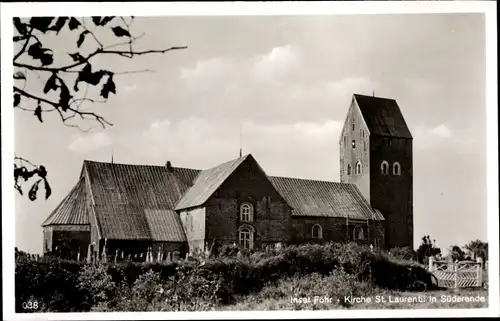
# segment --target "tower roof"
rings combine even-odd
[[[407,125],[399,107],[396,101],[393,99],[384,98],[354,94],[354,98],[356,101],[371,134],[371,135],[402,138],[412,139],[412,136]]]

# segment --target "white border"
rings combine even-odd
[[[499,266],[493,262],[499,262],[498,171],[498,154],[497,91],[496,1],[453,1],[337,2],[281,2],[261,3],[257,2],[243,3],[122,3],[35,3],[1,3],[2,75],[2,110],[1,114],[2,134],[2,174],[3,266],[3,303],[5,319],[46,319],[91,320],[111,318],[118,320],[133,319],[216,319],[301,318],[362,317],[372,318],[381,317],[455,316],[459,317],[476,316],[499,316]],[[444,310],[357,310],[301,311],[216,312],[128,313],[77,313],[14,314],[14,307],[14,212],[13,165],[11,160],[14,153],[12,93],[12,73],[13,69],[10,58],[13,54],[11,39],[13,32],[11,20],[15,16],[44,16],[77,15],[81,16],[112,15],[161,16],[165,14],[174,15],[253,15],[356,14],[433,13],[453,13],[485,13],[486,18],[487,114],[487,152],[488,240],[490,248],[490,305],[488,309],[468,310],[462,309]]]

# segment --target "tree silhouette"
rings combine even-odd
[[[184,49],[188,47],[170,47],[163,49],[134,50],[134,43],[145,34],[134,36],[131,28],[135,17],[130,18],[110,16],[100,17],[95,16],[86,18],[68,17],[49,17],[13,18],[14,34],[13,41],[18,49],[13,58],[14,72],[14,109],[31,112],[41,123],[47,113],[56,113],[64,125],[84,130],[77,124],[71,123],[75,118],[96,121],[103,127],[113,125],[94,111],[84,108],[89,104],[104,103],[113,94],[117,94],[115,79],[117,75],[138,71],[129,71],[123,72],[95,67],[95,62],[99,57],[108,56],[131,58],[142,55],[163,54],[170,51]],[[22,184],[34,180],[28,194],[29,199],[35,201],[39,187],[43,180],[46,200],[51,194],[51,189],[47,179],[47,169],[42,165],[36,165],[21,157],[15,156],[14,161],[15,189],[23,196]],[[74,36],[75,49],[71,52],[63,52],[55,50],[48,40],[68,32]],[[32,79],[44,82],[43,89],[36,91],[28,85]],[[107,43],[100,38],[101,34],[105,38],[113,40]],[[91,93],[93,87],[96,93]]]
[[[416,254],[418,262],[425,264],[427,263],[428,257],[435,256],[441,254],[441,249],[436,247],[435,245],[435,241],[431,241],[431,239],[429,235],[427,235],[422,238],[422,242],[418,249],[417,248]]]
[[[479,257],[483,259],[483,262],[486,262],[488,258],[488,243],[478,239],[470,242],[466,245],[464,247],[468,254],[474,258],[475,258]]]
[[[465,260],[466,254],[458,245],[454,245],[450,246],[449,252],[452,260],[455,262],[456,261],[461,261]]]

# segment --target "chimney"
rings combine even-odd
[[[172,171],[172,166],[170,161],[167,161],[166,164],[167,171],[170,172]]]

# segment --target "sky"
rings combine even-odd
[[[483,14],[401,14],[396,15],[306,16],[137,17],[131,28],[134,35],[145,34],[136,43],[136,50],[157,49],[186,45],[188,49],[157,55],[138,56],[130,59],[109,56],[95,61],[96,65],[118,72],[146,70],[146,72],[116,75],[117,93],[105,103],[85,104],[85,108],[100,114],[114,125],[104,129],[91,120],[77,122],[86,132],[62,125],[56,113],[43,113],[43,124],[30,112],[15,109],[15,154],[46,166],[53,193],[47,201],[41,198],[32,203],[26,196],[16,195],[16,247],[34,253],[42,252],[42,231],[41,224],[76,183],[84,160],[110,161],[113,154],[115,163],[163,165],[170,160],[173,166],[205,169],[238,157],[241,144],[244,154],[251,153],[269,175],[339,181],[339,136],[353,93],[396,99],[414,138],[414,240],[417,247],[424,235],[430,235],[443,250],[453,244],[463,245],[474,239],[487,240],[486,184],[485,35]],[[78,34],[63,31],[59,36],[46,39],[56,54],[75,51]],[[44,78],[32,77],[27,84],[28,90],[40,91],[44,84]],[[92,50],[92,38],[87,38],[82,50]],[[101,41],[113,41],[104,32]]]

